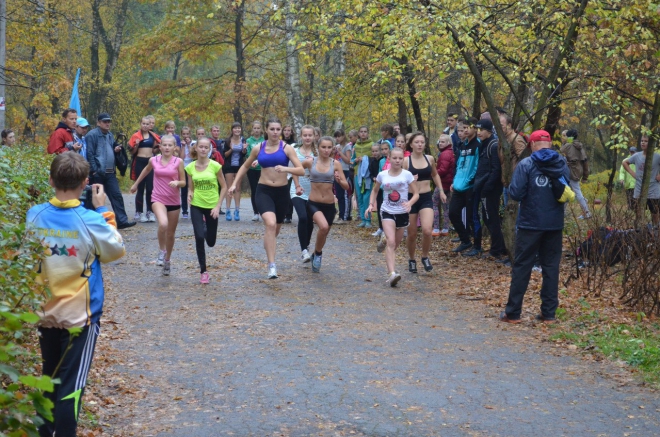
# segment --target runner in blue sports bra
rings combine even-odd
[[[315,250],[311,257],[312,271],[316,273],[320,271],[322,256],[322,251],[337,211],[335,207],[335,197],[333,191],[334,182],[337,181],[344,189],[348,190],[349,186],[342,169],[341,163],[331,158],[334,153],[335,143],[332,137],[326,136],[319,139],[318,150],[318,156],[311,160],[305,160],[302,164],[304,168],[309,169],[311,188],[307,205],[307,215],[317,224],[318,228],[316,237]]]
[[[288,205],[287,173],[299,176],[304,175],[304,170],[293,148],[280,140],[282,125],[278,118],[270,118],[266,124],[266,141],[253,147],[250,154],[238,171],[233,183],[228,191],[228,196],[233,195],[242,178],[251,167],[252,163],[257,160],[262,169],[256,191],[255,200],[258,211],[262,218],[265,227],[264,246],[268,261],[268,278],[273,279],[278,277],[275,261],[276,245],[276,239],[280,231]],[[288,166],[290,160],[293,167]]]

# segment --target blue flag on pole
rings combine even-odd
[[[80,68],[78,68],[77,71],[75,80],[70,101],[69,107],[76,110],[79,117],[82,117],[80,99],[78,91],[78,87],[80,72]]]

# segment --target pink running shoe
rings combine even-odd
[[[205,272],[201,274],[200,283],[203,284],[208,284],[210,279],[209,274],[208,272]]]

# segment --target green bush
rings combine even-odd
[[[45,298],[46,289],[36,282],[36,269],[43,251],[41,244],[36,238],[25,232],[25,216],[28,209],[35,204],[47,201],[52,196],[52,190],[48,183],[48,171],[52,157],[45,154],[42,148],[22,145],[10,149],[0,148],[0,392],[0,436],[38,436],[37,427],[41,422],[36,413],[51,417],[52,402],[44,397],[42,391],[53,391],[53,382],[49,377],[34,377],[38,360],[34,339],[35,324],[40,319],[34,312]]]

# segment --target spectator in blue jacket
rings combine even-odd
[[[542,269],[541,312],[535,319],[549,324],[555,321],[555,314],[558,304],[559,267],[562,251],[562,235],[564,224],[564,204],[557,201],[553,193],[551,180],[563,177],[569,181],[570,171],[565,160],[558,152],[553,150],[550,134],[542,129],[531,133],[530,140],[532,155],[522,160],[515,169],[509,189],[509,194],[512,199],[521,203],[517,223],[516,246],[509,296],[505,311],[501,312],[499,317],[501,321],[509,323],[520,323],[523,299],[527,289],[532,269],[537,253]]]
[[[449,207],[449,214],[450,220],[456,231],[462,243],[452,251],[457,252],[462,252],[473,247],[471,236],[473,233],[473,193],[474,183],[479,157],[479,140],[477,137],[476,118],[471,117],[466,121],[465,125],[466,141],[460,146],[456,166],[456,171],[451,189],[452,195]]]

